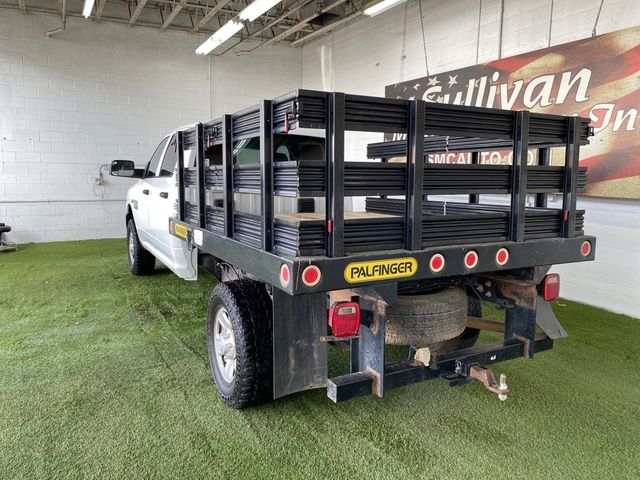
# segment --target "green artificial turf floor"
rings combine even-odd
[[[298,394],[261,407],[240,411],[229,409],[218,398],[210,378],[204,335],[204,315],[213,280],[204,276],[197,282],[184,282],[162,267],[154,276],[134,278],[128,273],[124,240],[107,240],[28,245],[13,253],[0,253],[0,480],[48,478],[222,478],[325,478],[330,479],[531,478],[640,479],[640,321],[563,300],[553,306],[571,337],[556,342],[555,349],[530,360],[520,359],[496,365],[493,371],[506,373],[514,395],[504,404],[477,383],[453,389],[439,379],[391,391],[382,399],[370,397],[333,405],[322,390]],[[332,354],[333,363],[343,361],[341,354]]]

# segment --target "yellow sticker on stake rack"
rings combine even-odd
[[[188,237],[188,229],[184,226],[178,223],[174,224],[174,229],[176,236],[181,237],[179,238],[187,239]]]
[[[349,263],[344,272],[345,280],[350,283],[366,282],[370,281],[411,277],[417,272],[418,267],[418,263],[416,259],[411,257],[400,258]]]

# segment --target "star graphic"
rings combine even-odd
[[[437,76],[431,78],[429,78],[428,82],[428,86],[436,86],[441,82],[437,80]]]
[[[419,86],[420,88],[420,83],[418,83],[420,82],[416,83],[413,87],[414,90],[418,90]]]
[[[453,85],[458,84],[457,80],[458,74],[454,75],[453,76],[449,75],[449,78],[448,85],[450,89]]]

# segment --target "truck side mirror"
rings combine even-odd
[[[141,169],[136,169],[133,161],[127,160],[115,160],[111,162],[110,169],[110,175],[120,177],[141,178],[143,170]]]

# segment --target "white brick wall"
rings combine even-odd
[[[422,0],[429,71],[433,74],[499,58],[501,41],[502,58],[590,36],[599,0],[554,0],[553,18],[550,23],[551,1],[504,0],[503,36],[499,39],[501,0]],[[418,2],[412,1],[373,18],[362,18],[303,47],[303,87],[373,95],[384,95],[384,87],[389,84],[426,75]],[[595,262],[560,266],[555,269],[562,274],[562,292],[563,296],[640,318],[640,231],[640,201],[611,200],[581,197],[577,206],[587,210],[585,231],[598,237],[597,258]],[[633,0],[608,0],[604,6],[597,33],[605,33],[640,24],[640,2]],[[353,136],[346,148],[351,160],[361,159],[365,142],[377,136]]]
[[[51,17],[0,10],[0,221],[13,226],[11,238],[19,242],[33,242],[90,238],[118,237],[124,235],[123,202],[130,181],[105,176],[105,187],[94,186],[99,164],[107,164],[114,158],[132,159],[141,165],[146,162],[163,134],[179,125],[211,119],[225,111],[232,112],[256,103],[258,99],[271,97],[299,87],[301,83],[301,50],[284,46],[267,48],[249,56],[207,57],[195,55],[194,50],[204,38],[181,33],[103,24],[69,18],[64,32],[49,38],[44,34],[60,22]]]

